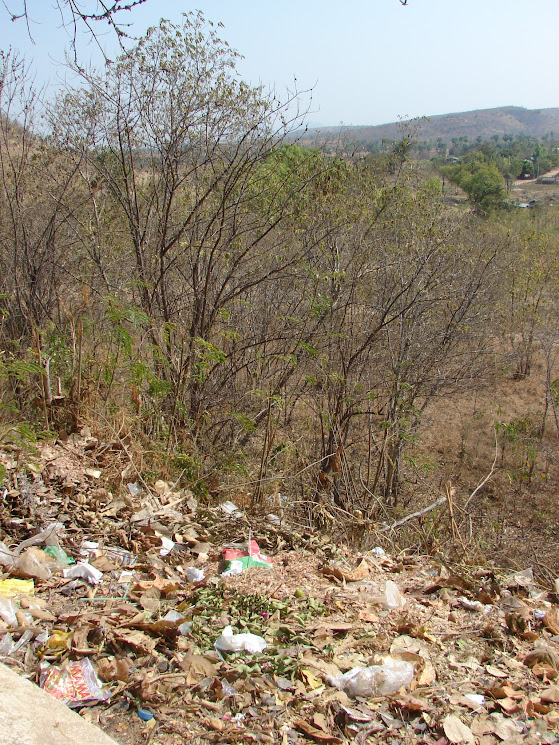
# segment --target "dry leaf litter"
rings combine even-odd
[[[133,464],[123,457],[122,490],[113,495],[106,486],[103,464],[120,443],[100,443],[85,430],[66,441],[42,446],[35,463],[19,463],[17,451],[0,453],[8,477],[0,490],[0,660],[68,704],[124,745],[218,742],[235,743],[368,743],[480,744],[555,743],[559,732],[559,615],[557,595],[537,586],[529,569],[506,577],[485,568],[447,566],[426,556],[388,555],[380,548],[358,555],[318,534],[300,533],[275,515],[250,517],[230,501],[213,508],[199,506],[191,493],[160,481],[150,487],[137,478]]]

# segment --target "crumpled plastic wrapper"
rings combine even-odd
[[[87,657],[79,661],[68,663],[64,667],[48,666],[40,673],[40,687],[46,691],[55,698],[65,704],[70,708],[76,708],[107,700],[111,695],[110,690],[102,687],[102,683],[98,678],[92,665]]]

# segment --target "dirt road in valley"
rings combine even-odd
[[[513,186],[520,186],[525,184],[536,183],[538,179],[546,177],[555,177],[559,176],[559,167],[557,167],[543,174],[536,178],[530,179],[526,179],[518,180],[514,182]]]

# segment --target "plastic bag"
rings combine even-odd
[[[49,579],[53,570],[62,569],[71,559],[66,555],[60,545],[60,537],[65,527],[61,522],[53,522],[42,531],[19,544],[15,549],[11,550],[4,544],[0,542],[0,563],[4,566],[17,569],[24,576],[44,580]],[[36,548],[40,545],[44,545],[49,549],[50,555]]]
[[[194,567],[188,567],[186,570],[186,576],[188,580],[195,583],[199,583],[205,579],[205,575],[204,570],[199,569]]]
[[[30,546],[44,545],[49,546],[54,546],[60,550],[61,548],[59,539],[64,530],[64,525],[60,522],[54,522],[49,525],[41,532],[19,544],[13,553],[17,555]]]
[[[138,496],[142,491],[142,489],[141,485],[137,482],[133,483],[127,483],[127,487],[132,497]]]
[[[89,563],[80,561],[70,568],[64,569],[63,574],[64,578],[77,578],[86,580],[89,584],[94,585],[99,583],[103,577],[103,573]]]
[[[45,554],[52,556],[55,561],[58,568],[62,568],[75,563],[75,560],[65,552],[62,548],[55,546],[47,545],[44,550]]]
[[[249,633],[234,634],[230,625],[223,629],[222,635],[218,638],[214,644],[215,649],[219,651],[233,652],[244,651],[254,654],[260,653],[267,647],[267,643],[262,637]]]
[[[219,509],[223,511],[227,516],[241,517],[243,513],[239,509],[232,501],[227,501],[219,505]]]
[[[13,639],[10,633],[6,633],[0,640],[0,655],[4,656],[8,656],[11,652],[14,644]]]
[[[71,708],[82,706],[92,702],[104,701],[111,697],[111,692],[107,689],[103,689],[92,665],[87,657],[77,662],[71,662],[60,668],[53,666],[49,666],[42,671],[40,677],[40,686],[54,697],[66,704]]]
[[[402,686],[407,687],[412,682],[414,674],[413,666],[408,662],[387,657],[382,664],[363,668],[357,667],[341,675],[328,677],[328,682],[335,687],[343,691],[350,697],[362,697],[367,698],[387,695],[399,691]]]
[[[26,577],[42,580],[47,580],[53,575],[47,561],[43,560],[40,554],[44,552],[39,552],[31,547],[20,555],[15,562],[15,568]]]
[[[262,566],[268,568],[272,568],[271,562],[268,557],[262,554],[256,541],[252,540],[248,542],[248,546],[247,550],[229,549],[224,549],[224,559],[226,562],[226,568],[221,576],[230,576],[240,574],[246,569],[252,566]]]
[[[161,556],[165,556],[169,554],[173,549],[175,545],[174,541],[165,536],[160,536],[161,540],[161,547],[159,552]]]
[[[0,618],[6,622],[10,627],[18,627],[18,621],[16,615],[18,608],[16,604],[11,598],[0,595]]]
[[[390,610],[401,610],[405,607],[406,601],[399,589],[396,583],[391,580],[387,580],[385,587],[385,597],[386,607]]]
[[[14,642],[11,634],[7,633],[4,636],[0,644],[0,654],[2,655],[9,656],[13,654],[33,639],[33,632],[27,629],[21,636],[18,641]]]
[[[11,550],[2,542],[0,542],[0,565],[10,568],[15,567],[15,558]]]
[[[183,621],[184,617],[182,614],[171,608],[167,613],[162,620],[167,621],[174,622]],[[187,635],[191,633],[192,626],[192,622],[185,621],[176,627],[181,635]]]

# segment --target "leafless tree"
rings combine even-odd
[[[53,10],[58,12],[62,26],[69,31],[74,47],[79,31],[83,29],[95,38],[99,30],[98,26],[102,23],[106,23],[116,34],[119,39],[128,36],[127,30],[130,24],[123,22],[122,17],[126,11],[130,12],[136,7],[148,1],[146,0],[111,0],[107,2],[103,0],[56,0]],[[31,26],[33,20],[33,3],[28,0],[3,0],[3,5],[12,22],[21,20],[26,23],[30,38],[33,38]]]
[[[195,429],[205,416],[209,373],[225,359],[219,328],[226,314],[257,285],[274,282],[301,258],[280,242],[276,229],[289,211],[292,191],[303,187],[272,182],[264,163],[290,130],[301,121],[296,92],[285,101],[243,83],[235,74],[236,54],[218,37],[214,28],[199,14],[189,14],[180,27],[164,21],[116,63],[107,65],[104,75],[98,76],[76,69],[85,85],[66,93],[55,109],[52,122],[60,146],[73,154],[83,179],[111,197],[124,228],[121,258],[131,270],[129,293],[150,319],[150,337],[161,375],[174,390],[173,417],[182,409]]]

